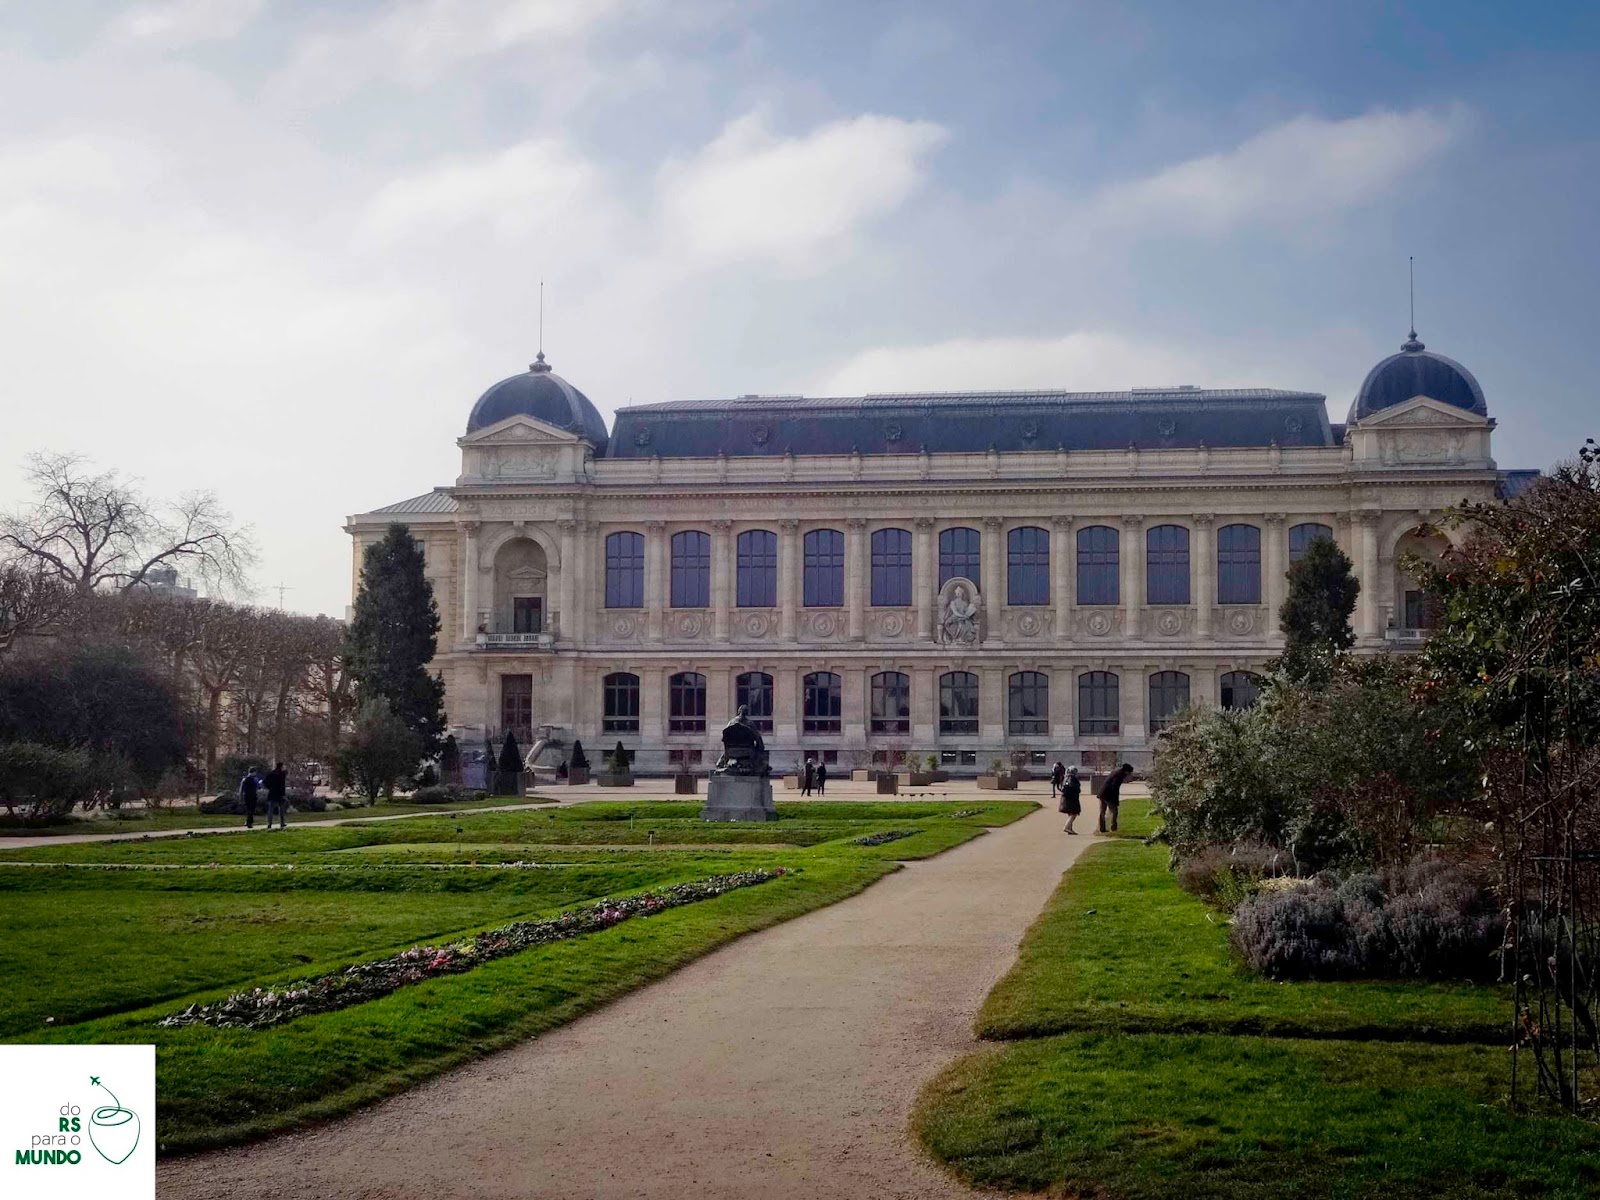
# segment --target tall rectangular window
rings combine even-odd
[[[640,701],[640,684],[638,676],[631,673],[611,673],[603,678],[603,695],[602,732],[637,733],[639,729]]]
[[[941,531],[939,538],[939,584],[941,589],[951,578],[965,578],[981,586],[981,535],[978,530],[967,527],[953,527]]]
[[[979,682],[976,673],[957,671],[943,674],[940,680],[940,735],[973,735],[979,732]]]
[[[1153,527],[1146,532],[1147,576],[1147,603],[1151,605],[1188,605],[1190,601],[1190,574],[1189,533],[1186,527],[1168,524]]]
[[[871,536],[871,605],[876,606],[906,606],[912,604],[912,535],[908,530],[893,528],[876,530]]]
[[[774,607],[777,603],[777,552],[778,540],[775,533],[765,530],[749,530],[739,534],[736,543],[736,602],[738,607]]]
[[[1259,527],[1247,524],[1231,524],[1217,530],[1217,604],[1259,604],[1261,599],[1261,548]]]
[[[1300,560],[1312,542],[1320,538],[1333,541],[1333,529],[1325,524],[1311,522],[1294,525],[1289,531],[1288,551],[1291,564]]]
[[[1117,529],[1105,526],[1091,526],[1077,531],[1077,605],[1115,605],[1119,603],[1120,538]]]
[[[1049,677],[1042,672],[1024,671],[1010,675],[1008,690],[1008,732],[1014,736],[1043,735],[1048,733],[1049,705]]]
[[[703,733],[706,728],[706,676],[696,672],[684,672],[673,675],[669,681],[669,733]]]
[[[845,538],[839,530],[819,529],[806,532],[803,541],[803,604],[807,607],[841,607],[844,602],[844,576]]]
[[[736,680],[735,695],[735,707],[744,706],[747,710],[747,714],[757,729],[769,733],[773,730],[773,681],[771,676],[762,672],[748,672],[739,674]]]
[[[711,540],[709,534],[702,531],[692,530],[674,534],[671,539],[670,603],[673,608],[704,608],[710,605],[710,574]]]
[[[838,734],[842,729],[842,691],[840,675],[830,672],[815,672],[804,676],[803,694],[802,732],[818,734]]]
[[[1119,677],[1111,672],[1093,671],[1079,675],[1079,705],[1078,726],[1080,736],[1094,736],[1115,735],[1120,732],[1120,698]]]
[[[645,560],[643,535],[629,530],[608,535],[605,544],[605,603],[607,608],[641,608],[644,602],[644,582]]]
[[[1006,602],[1010,605],[1047,605],[1050,601],[1049,560],[1049,532],[1043,528],[1028,526],[1011,529],[1007,538],[1008,585]]]
[[[904,672],[888,671],[874,674],[871,680],[870,711],[870,732],[877,734],[910,733],[910,678]]]
[[[1149,730],[1153,733],[1159,732],[1168,726],[1176,714],[1190,704],[1190,678],[1186,673],[1175,671],[1159,671],[1151,674],[1148,681],[1149,701]]]

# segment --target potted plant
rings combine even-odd
[[[580,740],[574,740],[571,756],[568,762],[567,781],[568,785],[583,785],[590,783],[590,763],[584,751]]]
[[[606,770],[595,779],[598,786],[619,787],[632,787],[634,782],[631,770],[631,756],[620,740],[606,759]]]
[[[792,771],[782,776],[782,784],[785,790],[801,790],[801,776],[803,769],[803,761],[797,761]]]
[[[674,793],[678,795],[696,795],[698,791],[698,782],[697,777],[689,768],[688,763],[682,763],[674,776]]]
[[[929,755],[924,758],[907,754],[905,761],[906,765],[905,784],[911,787],[924,787],[934,782],[933,773],[937,763],[937,756]]]
[[[499,753],[494,783],[494,794],[498,796],[523,796],[523,763],[519,748],[513,733],[507,731]]]
[[[1017,784],[1015,777],[1008,773],[1002,760],[997,758],[991,761],[989,774],[977,776],[976,783],[979,788],[985,790],[1016,790]]]

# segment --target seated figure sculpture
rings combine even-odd
[[[769,776],[769,763],[762,736],[749,717],[747,705],[740,705],[735,716],[722,730],[723,752],[711,774],[764,777]]]

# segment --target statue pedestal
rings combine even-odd
[[[777,821],[770,779],[759,776],[713,775],[708,779],[707,800],[700,817],[707,821]]]

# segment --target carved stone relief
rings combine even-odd
[[[1078,610],[1075,615],[1076,627],[1075,632],[1080,636],[1096,638],[1106,638],[1121,633],[1124,623],[1124,614],[1121,608]]]
[[[869,640],[902,640],[914,633],[915,625],[915,617],[913,613],[905,610],[892,609],[870,611],[867,618],[867,636]]]

